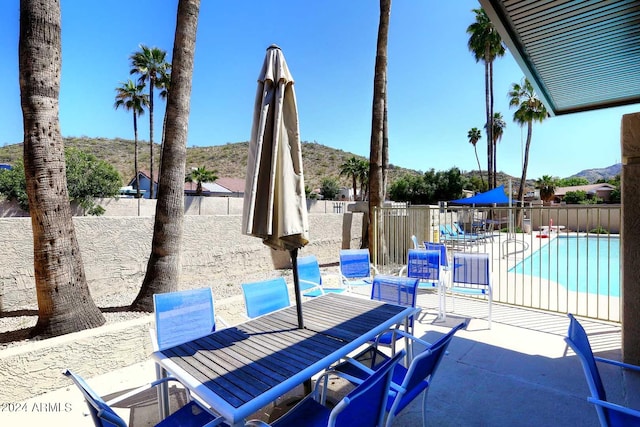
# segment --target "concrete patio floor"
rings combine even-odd
[[[494,304],[492,329],[487,329],[487,320],[474,318],[466,329],[456,334],[430,388],[426,404],[427,424],[443,426],[598,426],[598,421],[594,407],[587,402],[588,389],[580,362],[563,340],[569,321],[564,315]],[[5,402],[0,417],[1,425],[35,425],[41,423],[52,426],[80,427],[93,425],[81,395],[74,385],[21,402]],[[418,298],[424,315],[416,325],[416,334],[432,342],[466,317],[486,316],[487,302],[456,299],[456,313],[449,313],[445,322],[434,323],[437,298],[429,293]],[[154,365],[149,361],[120,369],[108,374],[86,379],[96,392],[108,398],[153,380],[155,376]],[[608,366],[599,366],[610,401],[640,409],[640,375]],[[620,327],[616,324],[581,319],[596,355],[620,360]],[[151,426],[157,422],[155,396],[152,392],[136,402],[134,408],[116,408],[132,427]],[[418,397],[394,422],[394,426],[422,426],[422,398]]]

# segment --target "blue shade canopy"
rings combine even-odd
[[[476,205],[509,204],[509,199],[504,190],[504,185],[500,186],[486,192],[477,194],[477,195],[468,198],[464,198],[450,201],[449,203],[455,204]]]

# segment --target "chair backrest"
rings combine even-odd
[[[402,383],[401,387],[405,390],[403,394],[394,400],[389,411],[392,416],[396,415],[403,409],[421,392],[426,388],[430,386],[436,371],[438,368],[455,333],[468,325],[468,320],[454,327],[446,334],[440,338],[430,346],[414,357],[407,371]]]
[[[456,234],[463,235],[465,234],[465,232],[461,226],[460,226],[458,222],[454,222],[453,225],[454,231]]]
[[[418,249],[420,248],[417,237],[414,234],[413,236],[412,234],[411,239],[413,243],[414,249]]]
[[[337,404],[331,412],[329,418],[328,426],[333,427],[349,427],[353,426],[372,427],[382,425],[386,410],[386,402],[394,367],[406,353],[404,349],[383,364],[369,377],[354,389]]]
[[[435,250],[419,249],[409,249],[408,253],[407,270],[407,277],[415,278],[432,282],[436,282],[440,280],[440,257],[441,253],[440,249]]]
[[[445,244],[441,242],[432,242],[425,241],[423,244],[425,249],[430,250],[440,250],[440,265],[444,267],[448,267],[448,262],[447,249]]]
[[[112,408],[107,405],[105,401],[90,388],[83,378],[68,370],[64,370],[63,374],[71,379],[81,391],[89,408],[90,413],[96,427],[127,427],[126,422],[114,412]]]
[[[300,280],[300,289],[303,290],[311,288],[315,285],[320,286],[322,285],[322,279],[320,271],[319,263],[315,255],[310,255],[297,258],[297,264],[298,276]]]
[[[371,266],[369,253],[369,249],[344,249],[340,251],[340,270],[342,275],[347,278],[356,278],[371,277]]]
[[[449,224],[447,224],[443,227],[445,227],[445,230],[448,235],[454,237],[452,236],[457,236],[458,234],[457,232],[453,230],[452,226]]]
[[[461,285],[469,287],[478,288],[489,287],[491,283],[490,280],[490,266],[488,253],[455,253],[453,256],[453,283],[457,286]]]
[[[248,317],[252,318],[257,317],[288,306],[290,305],[290,301],[289,294],[286,282],[282,276],[277,278],[242,284],[243,293]]]
[[[194,289],[153,295],[156,336],[158,349],[163,350],[207,335],[215,331],[215,324],[214,301],[211,288]]]
[[[578,356],[582,365],[592,397],[603,401],[607,400],[605,391],[588,338],[586,332],[582,326],[570,312],[568,315],[570,322],[565,340],[567,343]],[[598,405],[597,404],[596,409],[602,425],[609,425],[609,418],[608,409]]]
[[[415,278],[383,275],[375,275],[372,286],[371,299],[403,306],[416,307],[416,298],[419,279]]]

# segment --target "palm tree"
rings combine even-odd
[[[483,61],[485,65],[485,90],[486,122],[485,127],[487,134],[488,181],[490,189],[495,181],[492,177],[494,169],[494,162],[492,146],[493,140],[493,64],[495,58],[503,56],[505,52],[505,48],[500,36],[491,22],[483,9],[473,9],[475,16],[475,22],[467,27],[467,32],[470,36],[468,43],[468,48],[475,55],[476,62]]]
[[[359,163],[358,168],[357,177],[360,183],[360,200],[363,201],[367,200],[367,196],[369,184],[369,172],[370,166],[368,161],[364,159],[359,159]]]
[[[130,56],[131,66],[130,74],[139,74],[139,84],[145,84],[149,81],[149,92],[150,140],[150,199],[154,199],[153,145],[154,117],[154,88],[159,88],[164,75],[169,72],[172,65],[166,62],[166,51],[160,49],[156,47],[151,48],[141,44],[140,51],[136,52]]]
[[[25,178],[33,234],[34,274],[38,307],[38,321],[29,334],[46,338],[99,326],[105,323],[105,318],[92,300],[87,283],[71,211],[67,186],[64,144],[59,125],[59,101],[61,58],[61,21],[60,2],[56,0],[28,1],[20,1],[19,79],[24,131],[23,147]]]
[[[216,171],[207,170],[205,166],[204,166],[193,169],[185,178],[185,182],[197,182],[196,193],[197,196],[201,196],[203,192],[202,185],[203,182],[213,182],[219,178],[216,174]]]
[[[493,187],[495,188],[497,185],[497,145],[500,141],[504,133],[504,129],[506,128],[506,123],[503,118],[500,112],[494,112],[492,122],[493,127],[492,134],[493,142],[492,146],[493,164]]]
[[[484,180],[482,175],[482,171],[478,155],[476,146],[477,142],[481,139],[481,132],[478,128],[474,127],[469,130],[467,135],[469,142],[473,145],[479,169],[479,172],[483,188],[485,185]]]
[[[157,85],[160,90],[159,97],[166,102],[170,86],[171,74],[169,69],[166,72],[162,74],[160,79],[158,80]],[[161,150],[158,169],[161,170],[162,168],[162,154],[166,130],[166,126],[167,112],[165,109],[165,113],[163,121],[160,150]]]
[[[523,202],[524,188],[528,163],[528,159],[531,141],[533,121],[537,121],[542,123],[549,115],[543,103],[538,99],[533,87],[528,79],[524,78],[520,84],[513,83],[511,89],[508,94],[510,107],[516,107],[517,109],[514,113],[513,120],[521,126],[527,125],[527,136],[524,153],[524,160],[522,170],[522,174],[518,192],[517,199],[522,207]],[[522,211],[518,210],[518,225],[522,216]]]
[[[144,107],[149,106],[148,96],[142,93],[144,86],[140,84],[136,85],[131,79],[126,82],[121,82],[121,86],[116,89],[116,100],[114,106],[115,110],[121,107],[128,111],[133,111],[134,141],[134,174],[136,181],[136,198],[140,198],[140,194],[138,158],[138,135],[137,118],[144,113]]]
[[[370,146],[369,192],[368,233],[363,238],[362,247],[368,247],[375,234],[370,224],[376,224],[373,218],[376,213],[376,208],[380,208],[384,201],[384,160],[386,125],[385,121],[387,81],[387,56],[388,36],[391,6],[391,0],[380,0],[380,12],[374,72],[374,83],[372,113],[372,126]],[[383,235],[379,233],[380,238]],[[384,241],[383,237],[380,241]]]
[[[175,291],[180,281],[181,244],[184,219],[184,184],[186,160],[186,152],[196,35],[200,4],[200,0],[179,0],[173,52],[174,66],[172,74],[171,87],[167,101],[167,114],[166,137],[163,149],[163,162],[159,180],[159,192],[157,201],[151,252],[142,286],[130,309],[141,311],[153,311],[153,294]]]
[[[540,191],[540,197],[544,202],[548,202],[553,200],[557,186],[557,180],[551,176],[547,175],[543,175],[542,177],[536,180],[536,186]]]
[[[360,171],[360,162],[354,155],[340,166],[340,176],[352,177],[352,182],[353,194],[354,200],[356,200],[357,192],[357,178]]]

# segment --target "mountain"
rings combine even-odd
[[[187,147],[186,170],[202,166],[215,171],[218,177],[245,178],[248,149],[248,142],[236,142],[223,145],[204,147]],[[338,179],[341,186],[351,188],[352,184],[350,177],[340,177],[340,166],[353,155],[357,158],[366,159],[365,157],[314,142],[303,142],[302,146],[305,183],[309,188],[319,188],[324,177]],[[134,175],[133,161],[134,151],[134,144],[133,140],[84,137],[64,137],[65,147],[73,147],[92,154],[114,166],[120,173],[126,184]],[[573,176],[584,177],[592,182],[613,177],[621,172],[621,163],[605,168],[584,170]],[[20,143],[0,146],[0,163],[12,163],[23,156],[23,147]],[[148,170],[150,153],[148,141],[138,142],[139,169]],[[423,172],[390,165],[389,176],[390,183],[406,174],[419,174]],[[497,177],[498,185],[504,184],[507,189],[511,177],[513,192],[517,191],[520,179],[500,172]],[[154,164],[159,166],[160,152],[160,144],[154,144]],[[535,181],[527,179],[527,191],[535,187]],[[477,171],[462,172],[469,177],[477,175]]]
[[[618,163],[605,168],[600,168],[588,169],[581,171],[571,177],[579,177],[587,179],[590,183],[594,183],[601,179],[606,180],[613,178],[621,173],[621,163]]]
[[[248,142],[238,142],[216,146],[187,148],[186,172],[199,166],[215,171],[218,177],[245,178],[248,149]],[[311,188],[319,188],[324,177],[337,179],[340,185],[351,188],[352,182],[349,177],[340,177],[340,167],[348,159],[353,156],[364,159],[365,157],[312,142],[302,142],[302,148],[305,185]],[[65,147],[73,147],[92,154],[114,166],[119,172],[125,183],[134,177],[133,161],[135,144],[132,140],[83,137],[64,137]],[[22,143],[0,146],[0,163],[12,164],[23,155]],[[148,170],[150,154],[149,142],[138,142],[138,155],[139,169]],[[390,182],[406,174],[419,174],[420,172],[390,165],[389,176]],[[154,144],[154,165],[160,165],[160,144]]]

